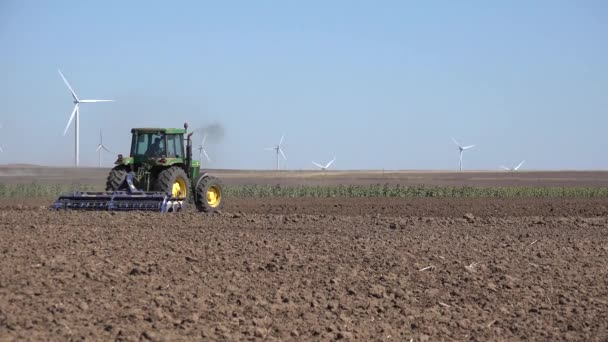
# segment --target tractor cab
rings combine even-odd
[[[184,139],[185,129],[169,129],[147,128],[135,128],[131,130],[132,136],[132,140],[130,154],[131,157],[139,159],[149,159],[172,158],[185,159]]]
[[[145,173],[154,169],[173,166],[182,168],[190,178],[194,178],[199,175],[200,162],[192,159],[190,134],[187,133],[187,127],[182,129],[178,128],[133,128],[131,131],[132,135],[130,153],[128,157],[119,156],[114,165],[120,165],[129,166],[130,170],[138,173],[142,168]],[[141,177],[141,173],[135,176],[137,181]]]

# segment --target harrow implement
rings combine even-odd
[[[144,211],[167,212],[176,212],[181,210],[185,203],[185,199],[173,198],[167,193],[163,192],[145,192],[137,189],[133,184],[133,178],[131,173],[128,173],[121,189],[126,187],[126,190],[99,192],[83,192],[77,191],[59,196],[57,200],[53,203],[52,208],[58,210],[80,210],[103,211]]]

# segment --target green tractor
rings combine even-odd
[[[188,125],[184,123],[184,128],[133,128],[130,154],[127,158],[120,154],[106,180],[106,192],[92,193],[79,192],[61,196],[52,206],[57,209],[120,210],[125,211],[130,210],[179,211],[189,203],[195,205],[200,212],[213,212],[222,209],[224,203],[221,180],[200,171],[200,162],[192,159],[192,132],[187,132]]]

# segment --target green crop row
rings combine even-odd
[[[76,191],[92,191],[94,190],[92,186],[77,184],[40,184],[36,183],[24,184],[10,184],[0,183],[0,198],[17,198],[40,197],[54,197],[64,193]]]
[[[433,197],[447,198],[478,197],[508,198],[523,197],[565,197],[588,198],[608,198],[608,188],[597,187],[593,188],[559,187],[463,187],[429,186],[372,185],[339,185],[317,186],[305,185],[301,186],[259,185],[224,186],[224,195],[228,197],[247,197],[251,198],[264,197],[362,197],[385,197],[408,198]],[[89,185],[74,184],[70,185],[62,184],[6,184],[0,183],[0,198],[33,197],[54,197],[60,194],[75,191],[97,191],[101,190]]]
[[[341,185],[319,186],[288,186],[256,185],[243,185],[239,186],[226,186],[224,195],[235,197],[395,197],[399,198],[432,197],[450,198],[475,197],[510,198],[519,197],[561,197],[608,198],[608,188],[541,187],[459,187],[437,186],[411,186],[389,185]]]

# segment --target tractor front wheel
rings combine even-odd
[[[127,167],[123,165],[120,165],[113,168],[110,172],[107,178],[106,187],[106,191],[117,191],[123,183],[129,171]]]
[[[188,198],[190,194],[189,192],[191,187],[190,182],[186,173],[182,168],[174,166],[161,171],[156,178],[154,189],[158,191],[162,191],[168,193],[174,198]]]
[[[195,192],[196,192],[195,203],[198,210],[202,212],[214,212],[222,209],[224,204],[223,193],[223,184],[218,178],[211,176],[204,176],[197,180]]]

